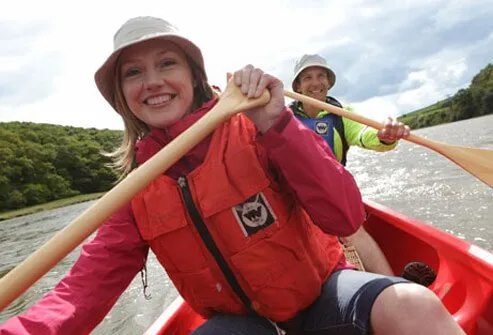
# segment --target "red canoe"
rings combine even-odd
[[[439,297],[465,331],[470,335],[493,334],[493,254],[477,246],[448,234],[418,220],[407,217],[376,203],[367,201],[366,207],[370,217],[364,227],[377,241],[389,260],[395,273],[400,273],[405,265],[412,261],[422,261],[431,266],[437,273],[437,278],[430,287]],[[145,333],[147,335],[187,335],[204,321],[180,298],[174,301]]]

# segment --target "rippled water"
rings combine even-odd
[[[401,142],[396,150],[386,153],[375,153],[355,148],[350,150],[348,168],[355,176],[364,197],[380,203],[409,216],[415,217],[489,250],[493,250],[493,190],[439,154],[411,143]],[[149,282],[152,299],[146,301],[142,293],[142,284],[138,275],[105,319],[92,334],[140,334],[161,314],[164,307],[171,303],[177,294],[162,268],[151,253],[148,264]],[[60,229],[81,214],[93,202],[88,202],[0,222],[0,277],[27,257],[49,239]],[[493,149],[493,115],[415,131],[420,135],[448,143]],[[32,288],[0,314],[0,322],[23,311],[55,285],[78,257],[79,249],[76,249],[39,281]]]
[[[125,293],[120,298],[109,314],[92,334],[138,334],[143,332],[161,313],[164,307],[171,303],[177,294],[166,274],[153,255],[151,253],[148,264],[148,276],[152,300],[146,300],[143,295],[140,275],[136,277]],[[7,272],[41,246],[59,230],[76,218],[93,203],[93,201],[60,208],[0,222],[0,276]],[[28,308],[33,302],[38,300],[60,280],[79,256],[80,247],[71,253],[24,294],[0,314],[0,323]]]
[[[488,250],[493,250],[493,189],[483,183],[446,158],[430,150],[403,140],[395,150],[385,153],[374,153],[357,148],[350,151],[348,169],[353,172],[365,198],[373,200],[405,214],[422,220],[459,237],[470,241]],[[416,134],[435,140],[451,144],[464,145],[481,148],[493,148],[493,115],[417,130]]]

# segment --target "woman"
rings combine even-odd
[[[347,236],[357,230],[364,219],[361,197],[353,178],[337,161],[326,144],[298,122],[284,105],[283,86],[279,80],[249,65],[233,74],[234,83],[249,97],[259,97],[266,88],[272,96],[267,105],[233,117],[222,125],[106,222],[93,240],[84,245],[81,256],[69,273],[55,288],[23,315],[13,318],[0,327],[0,333],[87,334],[100,322],[144,264],[149,245],[184,299],[199,313],[210,319],[193,334],[279,334],[287,330],[289,335],[311,330],[320,334],[341,333],[413,334],[418,331],[436,334],[461,334],[460,330],[438,299],[429,290],[401,279],[353,271],[345,261],[335,235]],[[217,101],[207,81],[200,49],[164,20],[150,17],[139,17],[127,21],[115,35],[115,50],[96,73],[96,83],[103,95],[125,121],[125,135],[121,148],[116,153],[116,164],[126,174],[132,167],[143,163],[212,108]],[[318,187],[330,183],[331,188]]]

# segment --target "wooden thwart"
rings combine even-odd
[[[361,259],[357,250],[353,243],[347,238],[339,237],[339,241],[342,247],[346,260],[353,265],[360,271],[366,271],[366,270]]]
[[[493,188],[493,150],[456,145],[449,144],[428,139],[411,133],[408,137],[404,138],[406,140],[430,149],[446,157],[458,165],[489,186]],[[285,91],[285,96],[319,108],[328,112],[333,113],[371,127],[377,129],[383,128],[384,124],[355,113],[346,111],[343,109],[301,94]]]

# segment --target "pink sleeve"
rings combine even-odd
[[[0,326],[0,334],[86,334],[91,332],[105,316],[136,275],[143,267],[148,251],[148,246],[141,238],[137,227],[134,221],[130,204],[128,204],[109,219],[99,230],[95,238],[83,245],[80,257],[62,281],[51,291],[22,315],[12,318]]]
[[[301,203],[314,222],[325,232],[337,236],[348,236],[355,232],[364,221],[365,215],[361,195],[353,176],[337,161],[330,148],[324,140],[297,120],[289,109],[286,109],[273,126],[265,134],[257,136],[257,141],[265,150],[269,164],[280,174],[281,181],[287,185]]]

